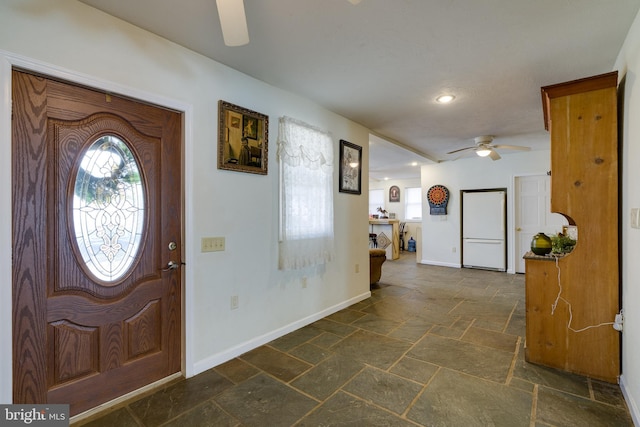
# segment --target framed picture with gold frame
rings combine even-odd
[[[267,175],[268,171],[268,116],[224,101],[220,99],[219,104],[218,168],[219,169]]]

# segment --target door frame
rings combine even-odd
[[[193,344],[193,270],[187,261],[193,259],[193,250],[188,243],[192,240],[193,233],[191,201],[192,197],[191,187],[193,164],[193,106],[178,100],[133,88],[13,54],[0,50],[0,150],[11,154],[11,129],[12,69],[17,68],[64,80],[70,83],[97,89],[181,112],[183,118],[182,151],[182,190],[183,194],[182,209],[183,220],[182,227],[182,258],[186,263],[181,270],[182,278],[182,296],[181,367],[182,375],[188,378],[194,375]],[[0,349],[0,403],[9,403],[13,402],[12,387],[13,381],[12,314],[12,256],[1,256],[0,261],[0,339],[4,342]],[[0,218],[11,218],[11,221],[0,221],[0,254],[12,254],[12,167],[11,156],[0,156],[0,184],[0,205]]]

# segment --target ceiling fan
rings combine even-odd
[[[245,45],[249,43],[249,37],[244,5],[243,0],[216,0],[217,8],[225,45],[232,47]],[[362,0],[347,0],[355,6]]]
[[[473,139],[477,145],[454,150],[446,154],[451,154],[471,150],[475,151],[476,154],[481,157],[490,157],[493,161],[498,160],[502,157],[497,153],[496,149],[507,149],[525,151],[530,150],[530,147],[496,144],[491,144],[495,136],[488,135],[484,136],[480,136]]]

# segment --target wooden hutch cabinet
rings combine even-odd
[[[620,371],[620,335],[611,325],[619,308],[619,272],[617,92],[617,71],[607,74],[541,88],[546,129],[550,130],[551,144],[551,211],[563,214],[578,231],[578,241],[573,251],[561,257],[525,255],[526,273],[526,345],[525,356],[527,361],[552,367],[610,382],[617,382]]]

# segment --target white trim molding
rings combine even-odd
[[[298,320],[283,327],[245,342],[222,352],[213,355],[195,363],[195,370],[194,375],[198,374],[219,365],[258,347],[274,340],[332,314],[359,302],[371,297],[371,292],[369,291],[355,297],[340,303],[302,319]]]

